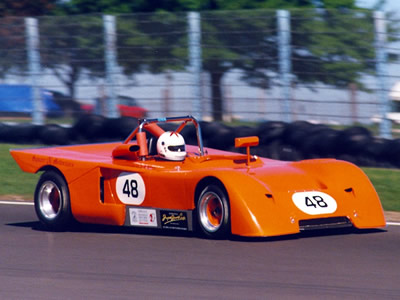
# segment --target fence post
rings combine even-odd
[[[291,101],[290,97],[291,93],[291,50],[290,46],[291,40],[290,31],[291,33],[290,22],[290,12],[286,10],[278,10],[277,13],[278,44],[279,66],[281,87],[281,92],[282,98],[284,102],[284,121],[288,123],[292,121],[291,112]]]
[[[116,41],[116,20],[115,16],[109,15],[104,15],[103,18],[105,49],[106,76],[106,105],[107,109],[106,116],[110,118],[118,118],[120,114],[118,107],[117,99],[115,91],[115,84],[114,77],[117,71]]]
[[[37,19],[33,18],[25,18],[25,23],[26,39],[28,58],[29,75],[32,88],[31,93],[33,103],[32,120],[33,124],[40,125],[44,124],[44,112],[41,94],[41,89],[39,83],[41,72],[40,60],[39,45],[39,36],[38,23]]]
[[[379,129],[379,133],[381,137],[386,138],[392,138],[391,129],[391,122],[388,118],[388,114],[390,111],[390,103],[388,94],[387,81],[387,53],[385,48],[387,40],[387,33],[385,15],[384,11],[375,11],[374,14],[375,36],[376,69],[378,81],[378,94],[380,105],[381,121]]]
[[[188,42],[189,51],[190,70],[193,76],[193,104],[192,102],[193,110],[193,115],[200,120],[202,119],[201,90],[201,81],[202,63],[201,40],[201,26],[200,13],[196,12],[188,12],[189,33]]]

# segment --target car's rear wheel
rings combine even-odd
[[[40,178],[36,187],[35,196],[35,210],[39,220],[51,230],[62,230],[73,220],[72,216],[70,204],[69,190],[64,178],[61,175],[54,171],[45,171]]]
[[[224,189],[217,185],[212,184],[205,187],[200,194],[197,201],[197,218],[200,231],[205,237],[216,239],[225,238],[230,232],[230,213],[228,197]]]

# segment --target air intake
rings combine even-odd
[[[299,222],[299,226],[301,231],[316,230],[326,229],[337,228],[341,228],[352,227],[352,224],[350,220],[346,217],[331,217],[329,218],[325,218],[306,220],[300,220]]]

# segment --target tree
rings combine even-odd
[[[136,73],[145,71],[153,73],[159,73],[168,70],[181,70],[187,65],[188,61],[187,56],[186,41],[187,37],[186,30],[186,15],[170,13],[165,11],[161,11],[150,14],[119,15],[117,20],[118,32],[117,46],[118,52],[118,62],[126,75],[131,75]]]
[[[0,4],[0,17],[11,16],[38,16],[48,14],[54,9],[58,0],[37,0],[33,1],[29,0],[17,0],[19,1],[11,0],[3,0]]]
[[[25,28],[24,19],[20,18],[12,17],[4,17],[0,19],[0,39],[1,43],[0,50],[0,77],[4,78],[9,72],[16,70],[26,70],[27,66],[26,59],[27,55],[25,41]]]
[[[314,10],[292,10],[292,42],[293,46],[292,57],[292,62],[294,78],[297,82],[310,83],[321,82],[339,87],[343,87],[355,82],[361,86],[360,79],[362,74],[371,73],[374,68],[373,29],[371,19],[371,15],[364,12],[345,9],[354,7],[354,2],[349,0],[341,1],[327,1],[316,3],[319,7],[332,7],[336,9]],[[238,11],[226,11],[211,11],[202,13],[203,39],[203,69],[210,73],[212,92],[213,118],[221,121],[223,114],[222,81],[224,74],[233,69],[239,69],[244,73],[242,78],[250,84],[266,89],[275,84],[279,84],[278,77],[279,66],[278,61],[277,31],[276,10]],[[274,6],[278,4],[289,8],[295,5],[313,6],[315,2],[305,1],[278,1],[264,1],[262,7]],[[223,3],[229,7],[235,4],[228,1]],[[315,34],[316,27],[320,30],[320,34]],[[349,26],[355,29],[348,33]]]
[[[212,101],[212,114],[214,120],[222,120],[223,114],[223,100],[222,81],[225,74],[232,69],[241,70],[244,75],[244,79],[252,84],[266,88],[270,87],[271,82],[271,78],[277,71],[278,66],[276,63],[277,52],[276,41],[274,37],[276,30],[275,11],[271,10],[252,10],[250,11],[212,11],[202,13],[202,21],[203,69],[210,74],[211,93]]]
[[[268,39],[265,39],[265,28],[269,28],[273,19],[259,17],[255,23],[253,18],[238,17],[239,21],[229,18],[229,13],[221,12],[222,18],[210,16],[208,21],[203,22],[203,43],[212,46],[203,48],[203,69],[210,74],[213,114],[215,120],[222,120],[223,107],[222,78],[232,68],[242,69],[246,70],[250,81],[261,81],[254,79],[256,74],[266,79],[265,73],[258,70],[254,72],[254,65],[258,63],[262,70],[269,66],[263,58],[276,57],[276,47],[270,47]],[[145,69],[153,72],[157,72],[168,69],[182,69],[187,56],[187,51],[178,46],[170,45],[179,45],[178,41],[185,41],[186,37],[183,28],[187,25],[181,23],[176,36],[162,34],[165,29],[165,21],[174,17],[170,14],[164,13],[160,19],[158,15],[148,15],[149,23],[137,21],[132,18],[128,21],[121,21],[126,24],[118,27],[128,32],[130,28],[138,29],[140,38],[124,38],[124,33],[119,40],[119,63],[123,67],[125,74],[133,73]],[[64,9],[69,13],[90,13],[95,12],[118,13],[170,11],[248,9],[294,5],[311,6],[313,1],[301,0],[293,0],[289,1],[279,0],[262,1],[256,0],[227,0],[223,1],[217,0],[203,0],[185,1],[179,0],[159,1],[155,0],[147,1],[110,0],[106,1],[82,0],[72,0],[64,4]],[[247,27],[245,36],[235,33],[243,27],[243,21]],[[238,47],[234,44],[239,41],[241,45],[253,44],[248,47],[244,46]],[[135,15],[135,19],[146,18],[141,15]],[[155,31],[159,31],[159,36],[154,35]],[[155,58],[154,54],[154,49],[158,50]],[[143,63],[143,59],[148,62],[147,66]],[[142,52],[137,56],[137,49]],[[258,12],[250,12],[251,16]],[[262,84],[268,84],[264,79]],[[235,32],[232,34],[226,34],[231,31]],[[152,39],[145,38],[151,35]],[[252,37],[257,40],[251,41]],[[146,41],[147,45],[142,42]],[[276,68],[276,64],[272,66]]]
[[[19,17],[30,16],[38,16],[50,13],[56,6],[57,0],[39,0],[35,1],[25,0],[21,0],[17,1],[13,0],[4,0],[0,2],[0,38],[1,42],[0,51],[0,77],[4,77],[11,70],[26,70],[26,55],[27,57],[25,46],[25,28],[24,19]]]
[[[52,71],[57,78],[67,86],[71,98],[75,99],[75,89],[77,81],[84,75],[93,78],[105,78],[104,43],[104,32],[102,15],[98,14],[91,15],[55,16],[40,18],[41,52],[42,65],[47,69]],[[185,17],[179,16],[166,12],[157,12],[152,14],[118,15],[116,19],[117,31],[117,55],[118,65],[127,77],[145,71],[157,73],[167,70],[183,69],[187,62],[178,52],[182,50],[180,39],[186,39],[186,32],[181,29],[186,27]]]
[[[373,45],[374,41],[374,23],[371,11],[339,10],[327,9],[320,11],[316,10],[306,11],[292,11],[292,25],[295,31],[292,35],[293,43],[292,57],[293,73],[297,82],[310,83],[319,82],[341,88],[346,88],[352,83],[358,84],[359,88],[366,89],[360,80],[363,74],[372,74],[375,70],[375,53]]]
[[[103,36],[103,24],[101,15],[91,15],[89,16],[62,16],[40,17],[39,24],[41,40],[40,50],[41,62],[44,68],[51,70],[56,77],[67,87],[71,99],[75,99],[75,92],[76,84],[83,73],[93,78],[103,78],[105,73],[104,61]]]

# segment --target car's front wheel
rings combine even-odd
[[[199,229],[203,235],[209,238],[217,239],[224,238],[230,234],[230,210],[228,197],[224,189],[217,185],[212,184],[205,187],[200,194],[197,201],[197,217]]]
[[[51,230],[62,230],[73,220],[72,216],[70,204],[69,190],[65,179],[58,173],[54,171],[47,171],[41,175],[41,176],[36,187],[34,203],[35,203],[35,210],[39,220]]]

